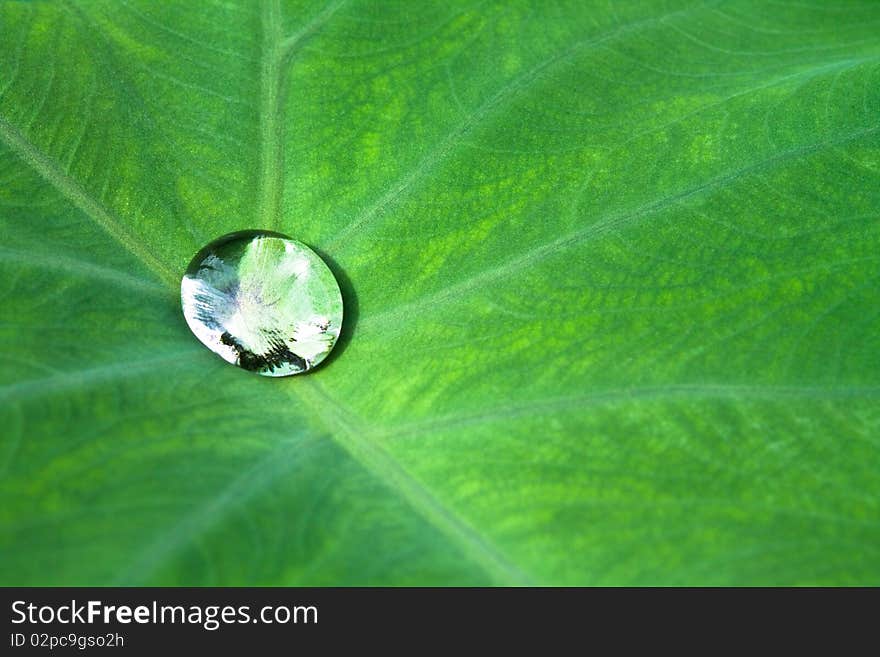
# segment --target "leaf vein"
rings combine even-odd
[[[168,285],[174,287],[177,283],[177,277],[171,267],[157,258],[150,249],[129,230],[118,216],[96,199],[53,160],[39,149],[3,117],[0,117],[0,140],[8,146],[15,154],[87,216]]]

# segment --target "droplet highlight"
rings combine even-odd
[[[208,244],[194,256],[181,282],[181,298],[184,317],[191,330],[202,343],[228,362],[265,376],[278,377],[307,372],[323,361],[331,352],[339,336],[343,318],[343,301],[337,281],[326,263],[306,245],[280,234],[266,231],[242,231],[223,236]]]

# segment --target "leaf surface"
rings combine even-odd
[[[0,581],[4,584],[336,585],[343,584],[866,584],[880,576],[880,324],[878,282],[880,235],[880,5],[874,2],[366,2],[133,2],[33,3],[0,2],[0,340]],[[277,381],[254,376],[221,362],[190,335],[179,309],[179,279],[193,253],[216,236],[246,228],[277,229],[315,247],[330,261],[344,289],[347,326],[334,356],[314,374]]]

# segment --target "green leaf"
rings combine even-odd
[[[0,584],[864,584],[880,582],[880,214],[880,5],[875,2],[457,2],[146,2],[0,2],[0,340]],[[179,311],[179,280],[191,256],[211,238],[245,228],[275,229],[311,245],[331,260],[346,297],[346,327],[334,355],[315,374],[276,380],[251,375],[219,360],[192,337]]]

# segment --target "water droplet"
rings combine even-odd
[[[334,276],[323,260],[306,245],[279,234],[265,231],[242,231],[223,236],[208,244],[195,255],[182,279],[181,296],[184,316],[190,328],[199,340],[226,361],[262,375],[277,377],[301,373],[312,369],[329,355],[340,333],[343,311],[342,296]]]

